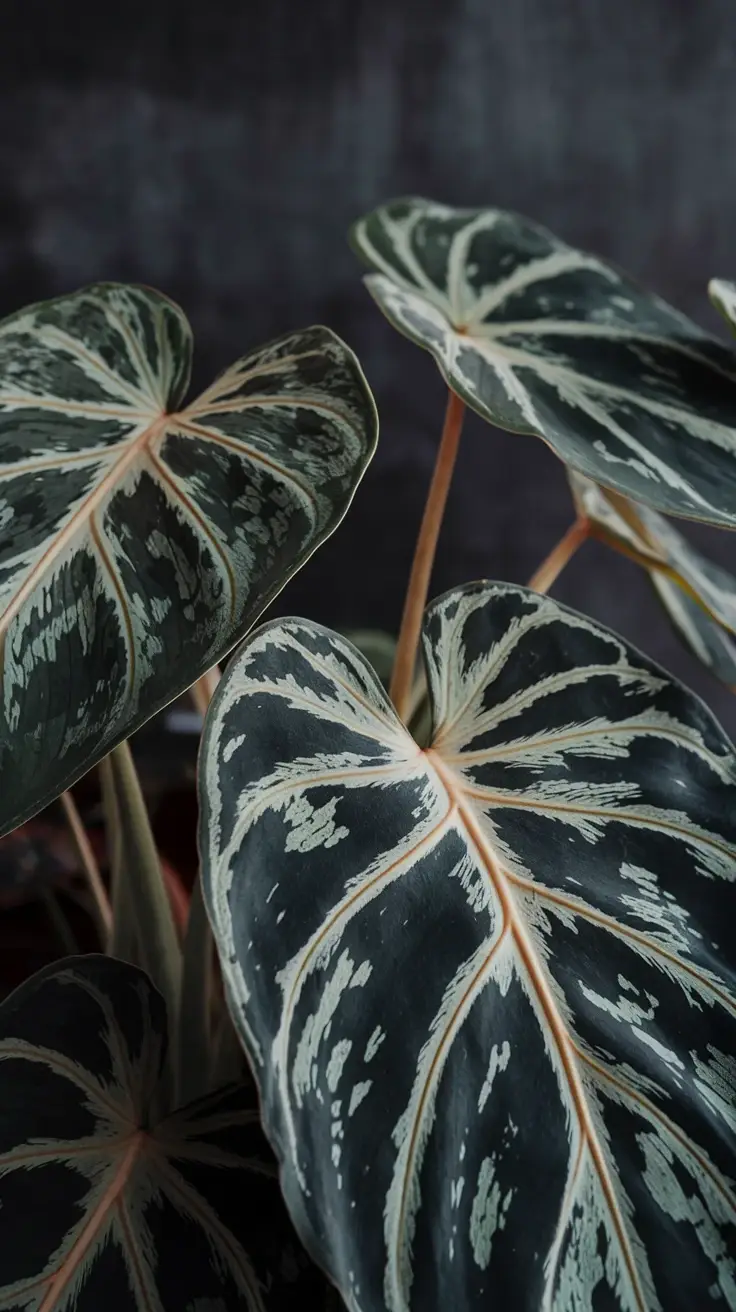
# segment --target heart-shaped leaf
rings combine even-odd
[[[634,504],[572,471],[567,472],[578,514],[587,520],[592,534],[645,567],[656,592],[677,632],[696,657],[716,676],[732,688],[736,686],[736,647],[730,635],[736,633],[736,579],[724,569],[702,555],[663,517],[647,507]]]
[[[203,1306],[252,1312],[291,1312],[296,1298],[304,1306],[323,1307],[327,1282],[302,1251],[290,1225],[279,1191],[276,1167],[261,1130],[255,1100],[247,1086],[232,1086],[158,1121],[152,1112],[166,1044],[166,1020],[162,999],[143,972],[109,957],[69,958],[36,974],[0,1005],[0,1307],[19,1312],[193,1312]]]
[[[499,210],[458,210],[426,200],[409,198],[387,203],[356,223],[350,236],[357,251],[376,271],[364,281],[393,326],[431,352],[450,387],[485,419],[501,428],[540,435],[565,463],[605,485],[670,513],[736,527],[736,359],[730,351],[656,296],[647,294],[607,263],[572,248],[542,228],[517,215]]]
[[[449,594],[429,607],[424,640],[434,715],[433,745],[421,752],[400,723],[366,661],[340,636],[300,619],[266,625],[248,639],[217,689],[203,743],[201,841],[208,903],[236,1023],[259,1077],[264,1120],[282,1164],[282,1185],[297,1228],[353,1306],[365,1312],[447,1309],[690,1311],[715,1301],[736,1308],[736,983],[732,927],[736,908],[736,762],[731,744],[702,703],[609,631],[527,589],[480,582]]]
[[[31,815],[222,657],[342,518],[376,444],[377,420],[370,392],[353,353],[328,329],[315,327],[282,338],[235,363],[197,401],[180,410],[190,371],[190,327],[178,307],[155,291],[106,283],[26,310],[0,323],[0,775],[0,833]]]

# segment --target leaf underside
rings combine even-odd
[[[193,403],[181,408],[190,373],[191,333],[181,310],[161,294],[144,288],[105,284],[32,307],[0,323],[0,772],[0,833],[10,829],[37,810],[221,658],[341,519],[376,444],[376,416],[372,398],[353,353],[330,331],[317,326],[282,338],[239,360]]]
[[[20,1312],[191,1312],[203,1307],[250,1312],[291,1312],[295,1298],[319,1308],[326,1281],[308,1260],[291,1229],[279,1192],[275,1165],[261,1130],[254,1098],[245,1085],[222,1090],[152,1125],[148,1114],[167,1044],[163,1001],[142,971],[108,957],[70,958],[37,974],[0,1006],[0,1308]]]
[[[620,552],[633,558],[647,570],[656,594],[678,635],[696,658],[715,676],[732,689],[736,688],[736,644],[732,635],[736,633],[736,579],[727,571],[702,555],[664,517],[646,507],[627,502],[572,471],[567,471],[578,513],[587,519],[595,536]]]
[[[515,214],[498,210],[458,210],[419,198],[405,198],[383,205],[359,221],[350,232],[353,246],[374,271],[364,279],[376,302],[397,329],[431,352],[449,386],[490,423],[509,430],[540,435],[567,465],[612,488],[665,512],[736,527],[736,356],[661,299],[645,292],[602,259],[571,248],[548,231]]]
[[[736,976],[733,947],[736,857],[736,762],[731,744],[702,703],[616,636],[544,597],[507,585],[481,583],[447,594],[426,613],[424,644],[435,721],[431,749],[419,751],[362,656],[340,636],[300,619],[265,625],[248,639],[217,689],[201,752],[201,841],[206,896],[236,1024],[259,1078],[264,1122],[281,1164],[286,1201],[305,1244],[332,1275],[352,1312],[432,1312],[446,1307],[677,1312],[714,1305],[736,1308]]]

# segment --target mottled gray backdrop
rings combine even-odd
[[[336,624],[396,626],[407,568],[443,415],[443,389],[430,358],[392,332],[366,294],[344,234],[352,218],[384,199],[409,192],[463,205],[489,204],[515,209],[617,262],[714,331],[722,331],[705,295],[709,276],[736,277],[736,10],[732,0],[338,0],[127,1],[125,5],[41,5],[4,0],[0,71],[0,313],[100,278],[155,284],[181,302],[193,323],[197,345],[195,381],[201,383],[248,348],[285,330],[321,321],[339,331],[360,354],[381,410],[383,442],[347,522],[280,598],[279,608]],[[474,418],[468,425],[442,540],[434,591],[481,575],[524,582],[571,518],[562,468],[539,440],[499,434]],[[610,623],[703,693],[734,732],[736,715],[730,699],[681,652],[635,566],[589,545],[556,588],[557,597]],[[693,537],[736,570],[736,538],[696,528]]]

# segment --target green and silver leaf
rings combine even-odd
[[[428,609],[423,637],[435,728],[429,750],[420,750],[397,717],[368,662],[339,635],[298,618],[265,625],[246,640],[218,687],[204,734],[200,775],[203,882],[234,1018],[258,1079],[265,1125],[281,1163],[284,1192],[297,1229],[355,1312],[436,1312],[463,1310],[673,1312],[736,1304],[736,961],[731,930],[736,910],[736,760],[733,747],[702,703],[614,634],[549,599],[510,585],[481,583],[447,594]]]
[[[708,285],[709,296],[713,304],[726,320],[732,332],[736,333],[736,283],[719,279],[711,279]]]
[[[0,833],[9,830],[36,811],[226,654],[290,577],[342,519],[376,444],[377,422],[374,403],[355,356],[332,332],[319,326],[285,336],[239,360],[193,403],[183,407],[191,363],[191,331],[180,309],[160,293],[139,287],[104,284],[24,310],[0,323],[0,771]]]
[[[489,422],[504,429],[539,435],[567,465],[628,496],[669,513],[736,527],[736,358],[732,352],[662,300],[643,291],[613,267],[594,256],[573,249],[550,232],[513,213],[493,209],[459,210],[416,197],[386,203],[359,221],[350,232],[354,248],[375,271],[364,279],[369,290],[394,327],[431,352],[450,388]]]
[[[292,1312],[294,1306],[327,1307],[327,1282],[304,1253],[292,1229],[281,1198],[275,1164],[260,1127],[257,1105],[248,1086],[230,1086],[155,1123],[150,1114],[166,1051],[166,1016],[162,999],[143,972],[111,958],[90,956],[68,959],[35,975],[0,1005],[0,1307],[15,1312],[185,1312],[206,1306],[233,1312]]]
[[[720,566],[705,557],[665,518],[647,507],[634,504],[572,471],[567,473],[578,514],[589,522],[591,534],[634,560],[645,568],[675,630],[699,661],[730,688],[736,688],[736,645],[731,635],[736,634],[736,578]]]

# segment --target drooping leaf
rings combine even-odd
[[[405,198],[383,205],[359,221],[350,233],[355,249],[375,271],[364,281],[392,325],[432,353],[449,386],[486,420],[504,429],[540,435],[565,463],[601,483],[666,512],[736,527],[736,356],[661,299],[647,293],[602,260],[572,248],[546,230],[515,214],[498,210],[459,210],[419,198]]]
[[[228,1312],[291,1312],[296,1303],[321,1308],[326,1281],[301,1250],[281,1200],[275,1165],[259,1125],[258,1113],[247,1087],[232,1086],[156,1122],[151,1113],[166,1046],[166,1019],[162,999],[143,972],[110,957],[72,957],[35,975],[0,1005],[0,1307],[17,1312],[182,1312],[209,1306]]]
[[[661,571],[651,571],[650,576],[651,582],[676,632],[696,658],[717,678],[736,693],[736,644],[730,634],[713,621],[699,603],[695,601],[671,578]]]
[[[421,752],[400,723],[366,661],[340,636],[301,619],[267,624],[248,638],[222,680],[205,729],[200,774],[205,891],[235,1020],[259,1078],[264,1122],[282,1165],[282,1184],[295,1224],[352,1307],[364,1312],[504,1307],[535,1312],[680,1310],[736,1304],[736,968],[732,927],[736,908],[736,762],[732,746],[702,703],[611,632],[527,589],[483,582],[448,594],[429,607],[424,638],[434,717],[432,746]]]
[[[736,633],[736,579],[727,571],[701,554],[662,516],[647,507],[634,504],[573,471],[567,472],[578,513],[587,519],[593,535],[643,565],[676,631],[695,656],[716,676],[732,688],[736,687],[736,646],[730,634]]]
[[[0,323],[0,664],[3,696],[0,706],[0,833],[31,815],[227,653],[293,573],[340,522],[377,441],[375,407],[355,356],[332,332],[319,326],[286,336],[239,360],[191,405],[181,408],[190,373],[191,333],[180,309],[156,291],[106,283],[26,310]]]

